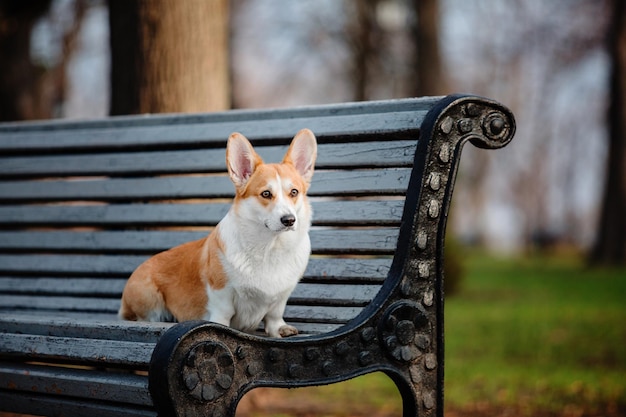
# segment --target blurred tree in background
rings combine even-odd
[[[346,4],[347,9],[347,15],[352,17],[347,21],[345,30],[346,34],[346,41],[351,50],[352,56],[351,61],[349,66],[352,73],[353,93],[353,100],[358,101],[363,101],[368,99],[369,95],[370,78],[375,76],[375,69],[378,65],[378,61],[381,48],[381,30],[376,18],[376,11],[381,1],[377,0],[368,1],[359,0]]]
[[[440,26],[441,18],[440,13],[439,0],[412,0],[411,5],[415,17],[411,26],[412,37],[414,44],[414,60],[413,67],[415,72],[408,96],[426,96],[441,95],[449,93],[445,72],[440,50]]]
[[[41,89],[42,84],[39,80],[43,77],[44,71],[30,60],[30,40],[32,27],[41,16],[48,11],[51,0],[38,0],[30,3],[1,0],[0,5],[0,61],[3,67],[3,73],[0,79],[0,120],[13,120],[43,118],[51,117],[51,103],[45,103]]]
[[[76,47],[76,38],[80,30],[86,7],[85,0],[77,0],[69,10],[72,15],[67,25],[61,25],[61,53],[58,59],[48,62],[40,62],[31,55],[31,45],[32,31],[35,24],[48,13],[53,0],[31,0],[27,1],[11,0],[0,0],[0,63],[1,67],[0,86],[0,121],[43,119],[58,116],[56,107],[65,99],[66,89],[66,73],[67,65]]]
[[[225,110],[230,107],[228,36],[228,0],[189,0],[181,1],[159,0],[109,0],[110,41],[111,45],[111,96],[110,115],[145,113],[183,112],[203,112]]]
[[[597,264],[626,265],[626,3],[620,0],[613,0],[612,19],[608,37],[608,49],[612,63],[612,68],[610,82],[610,105],[607,118],[609,126],[608,138],[609,146],[605,185],[597,237],[590,255],[591,262]]]
[[[352,100],[359,101],[376,99],[378,90],[391,88],[394,96],[401,97],[443,95],[449,92],[447,87],[446,76],[439,46],[440,38],[440,23],[439,0],[412,0],[404,4],[387,0],[356,0],[344,2],[345,19],[342,38],[349,51],[349,74],[346,81],[350,83],[353,91]]]

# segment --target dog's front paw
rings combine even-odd
[[[284,325],[279,328],[279,335],[282,337],[287,337],[291,336],[298,335],[298,331],[294,326],[288,325]]]

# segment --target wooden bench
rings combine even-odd
[[[462,144],[468,140],[482,148],[499,148],[510,142],[516,127],[511,111],[491,100],[470,96],[451,96],[260,111],[234,111],[215,114],[120,117],[88,122],[64,121],[0,124],[0,410],[30,414],[86,416],[210,416],[233,415],[238,401],[248,390],[261,386],[291,387],[333,383],[376,371],[383,371],[395,381],[402,396],[405,416],[443,415],[443,240],[446,218]],[[285,340],[245,334],[207,322],[163,323],[120,322],[115,316],[127,276],[149,255],[207,234],[226,212],[234,189],[225,172],[225,142],[231,131],[243,132],[267,161],[279,161],[293,135],[304,126],[314,130],[319,142],[318,159],[310,195],[315,213],[311,234],[313,252],[307,271],[291,298],[285,316],[303,334]]]

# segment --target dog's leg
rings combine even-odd
[[[264,318],[265,332],[271,337],[287,337],[299,334],[298,331],[294,326],[289,325],[284,321],[283,316],[287,300],[286,296],[284,301],[279,302],[272,306]]]
[[[235,309],[232,303],[233,295],[229,289],[224,289],[220,290],[209,290],[208,295],[210,301],[207,306],[207,310],[202,319],[227,326],[231,326],[231,320],[235,314]]]

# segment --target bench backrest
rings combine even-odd
[[[285,318],[307,333],[329,332],[357,315],[375,297],[388,273],[396,246],[403,207],[422,121],[437,99],[427,98],[383,102],[268,111],[240,111],[209,115],[124,117],[92,122],[54,122],[0,125],[0,311],[20,311],[53,315],[114,319],[124,282],[136,266],[152,254],[206,235],[228,211],[234,188],[225,171],[225,142],[230,133],[237,130],[246,135],[266,162],[280,161],[294,133],[307,126],[317,135],[319,145],[315,176],[309,193],[314,209],[314,226],[311,232],[313,252],[306,274],[291,298]]]

